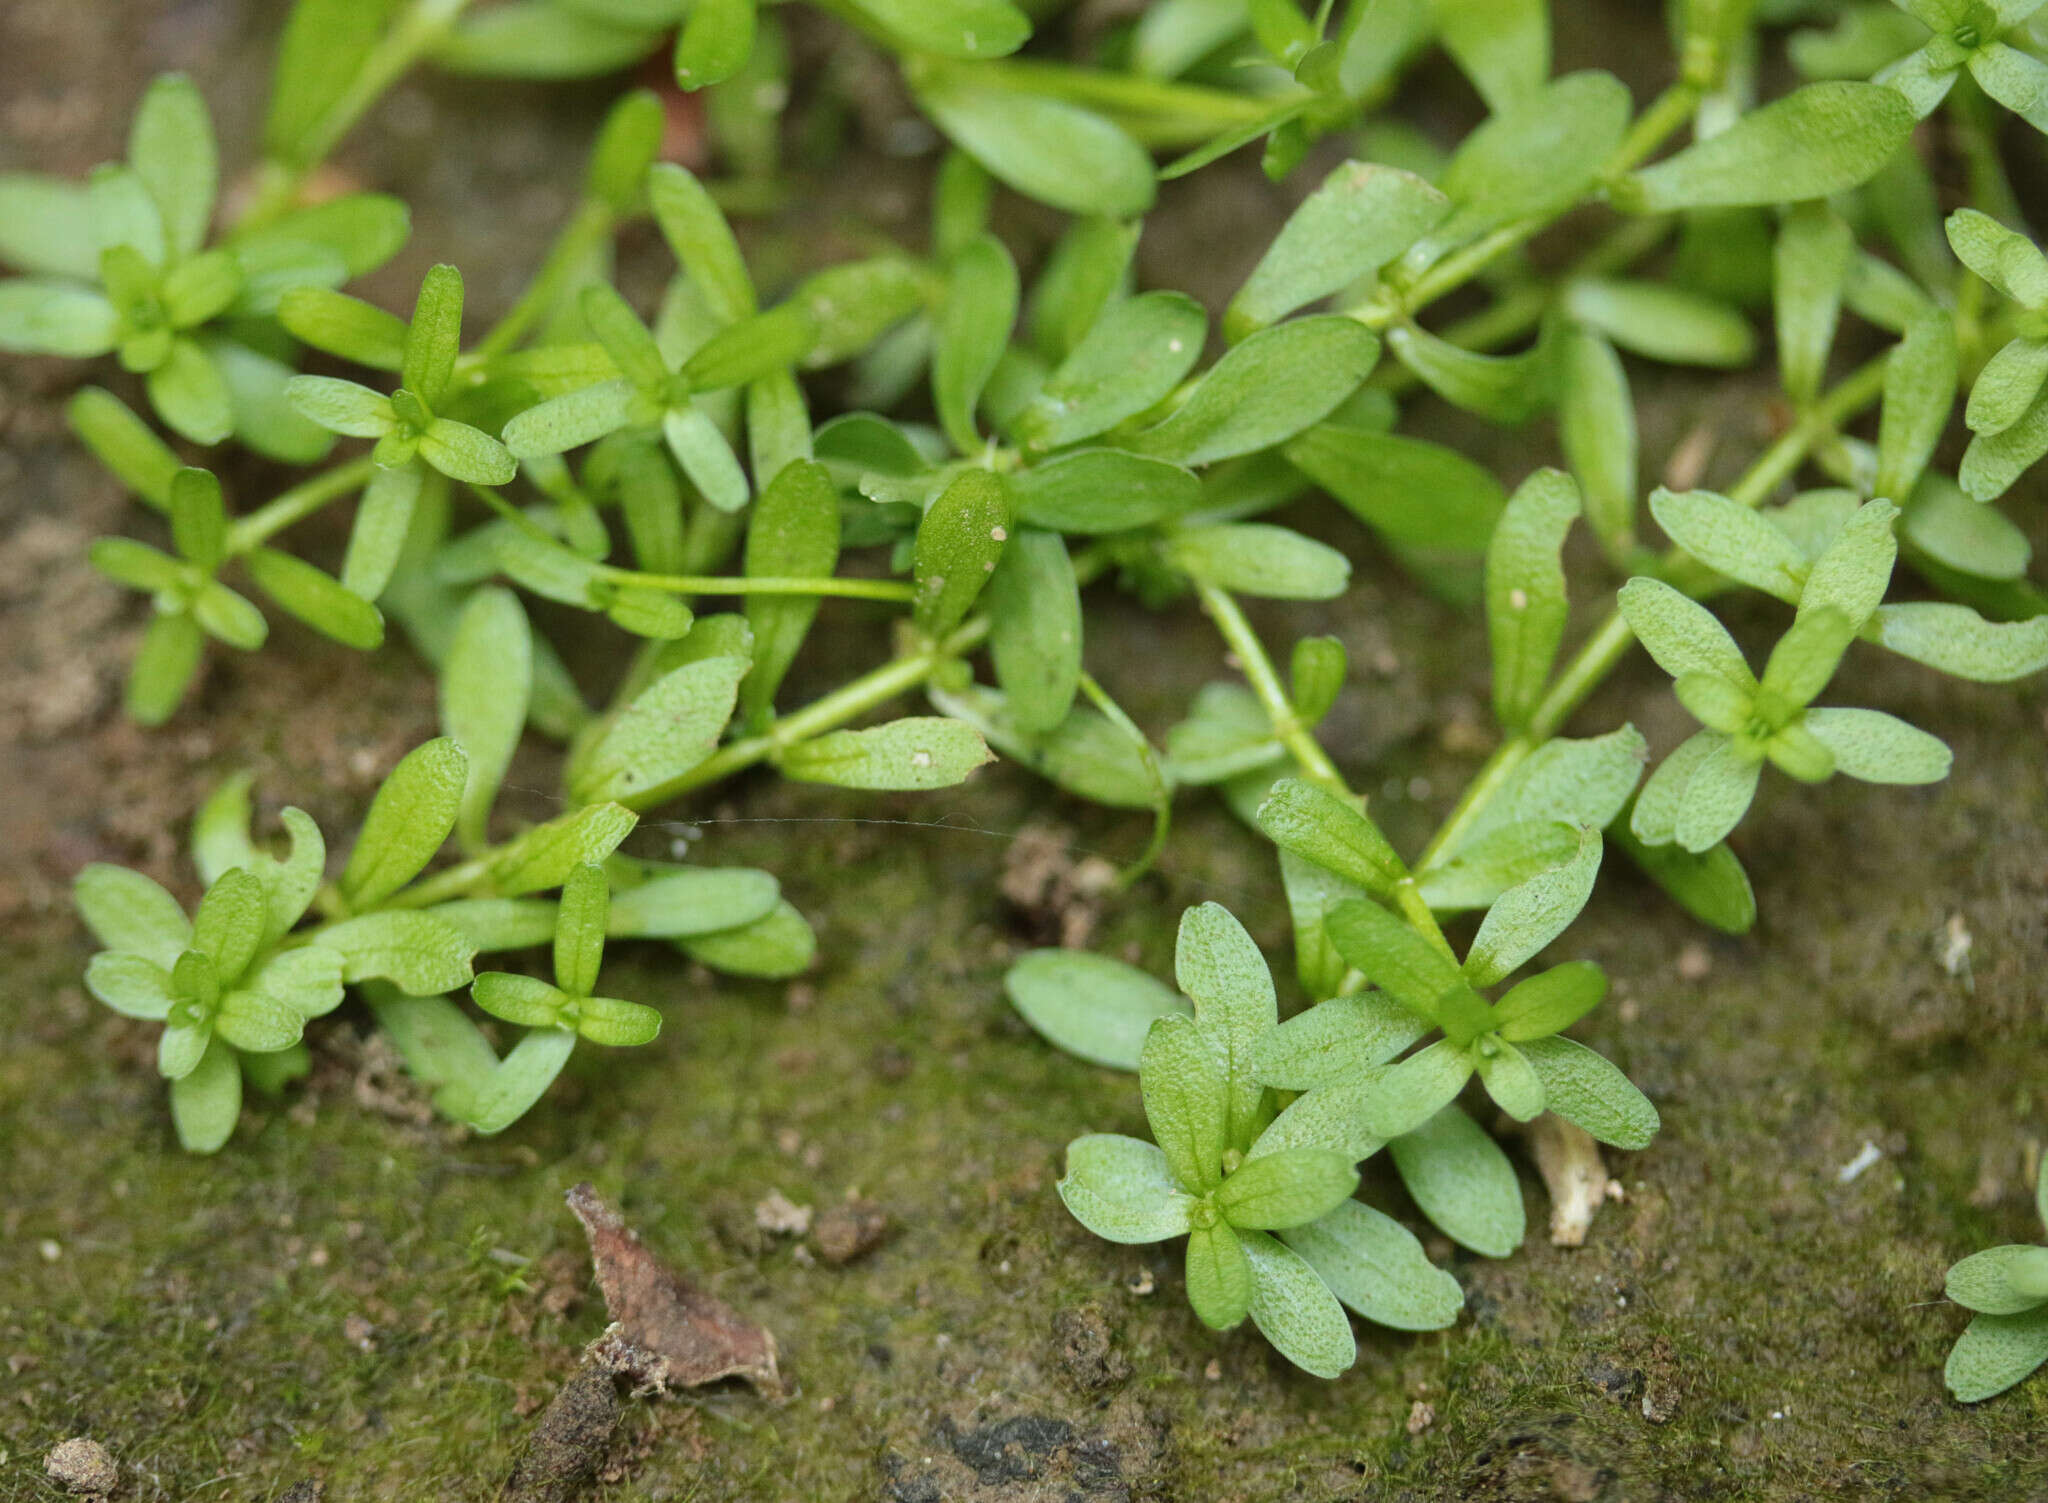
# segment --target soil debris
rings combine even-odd
[[[761,1230],[775,1235],[802,1236],[810,1230],[813,1212],[810,1207],[794,1203],[777,1188],[771,1191],[757,1203],[754,1209],[754,1225]]]
[[[623,1411],[612,1371],[600,1361],[586,1361],[558,1392],[542,1416],[503,1490],[504,1503],[570,1503],[594,1477]]]
[[[1115,1336],[1101,1307],[1093,1303],[1063,1307],[1054,1313],[1052,1328],[1057,1362],[1063,1374],[1083,1394],[1095,1394],[1123,1383],[1131,1374],[1130,1358],[1116,1345]]]
[[[818,1216],[812,1237],[818,1256],[829,1265],[842,1266],[870,1252],[886,1239],[889,1228],[889,1217],[876,1203],[864,1199],[856,1199],[827,1209]]]
[[[118,1468],[107,1449],[98,1442],[86,1437],[74,1437],[58,1444],[45,1456],[45,1472],[51,1481],[71,1494],[93,1497],[104,1497],[112,1493],[118,1484]]]
[[[1118,877],[1114,866],[1099,856],[1074,857],[1072,831],[1061,826],[1035,822],[1021,829],[1005,855],[1001,885],[1002,896],[1021,914],[1035,940],[1068,948],[1085,948],[1095,929],[1103,900],[1114,888]]]
[[[615,1324],[591,1348],[594,1360],[609,1371],[655,1388],[694,1387],[732,1376],[744,1378],[760,1392],[775,1398],[783,1395],[774,1335],[683,1278],[652,1254],[587,1181],[568,1191],[567,1201],[583,1225],[590,1242],[596,1276]]]

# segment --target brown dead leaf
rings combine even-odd
[[[587,1182],[570,1189],[566,1200],[586,1229],[598,1281],[615,1324],[593,1347],[591,1356],[611,1370],[636,1382],[661,1387],[694,1387],[732,1376],[742,1377],[767,1396],[781,1397],[784,1391],[777,1365],[777,1345],[771,1333],[681,1277],[653,1254]]]

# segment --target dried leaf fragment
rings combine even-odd
[[[779,1398],[784,1392],[777,1365],[777,1345],[771,1333],[681,1277],[653,1254],[588,1183],[579,1183],[568,1192],[566,1200],[584,1227],[590,1243],[596,1276],[615,1324],[592,1349],[593,1357],[612,1371],[640,1383],[664,1387],[697,1387],[732,1375],[743,1378],[764,1394]]]

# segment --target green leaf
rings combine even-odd
[[[1983,682],[2008,682],[2048,668],[2048,616],[2010,623],[1990,623],[1967,606],[1936,601],[1880,606],[1872,618],[1877,640],[1892,651],[1955,676]]]
[[[1549,8],[1545,0],[1435,0],[1434,9],[1441,43],[1478,90],[1490,110],[1497,113],[1536,93],[1548,79],[1551,56]]]
[[[754,46],[756,23],[755,0],[695,0],[678,38],[672,66],[677,85],[687,93],[725,81],[743,68]]]
[[[1455,1099],[1474,1070],[1472,1054],[1445,1037],[1400,1061],[1381,1075],[1379,1092],[1368,1104],[1364,1123],[1377,1137],[1393,1140],[1418,1128]]]
[[[287,211],[253,229],[238,228],[229,246],[249,282],[240,311],[273,312],[277,299],[294,284],[292,268],[300,268],[299,278],[337,286],[343,279],[367,275],[392,259],[410,238],[410,213],[404,201],[382,193],[353,193]]]
[[[1899,508],[1882,498],[1865,503],[1846,520],[1811,568],[1798,601],[1801,618],[1829,609],[1839,614],[1852,630],[1859,630],[1879,606],[1889,582],[1897,552],[1894,524]]]
[[[1351,1162],[1338,1152],[1308,1148],[1294,1148],[1250,1158],[1223,1180],[1215,1201],[1232,1227],[1278,1231],[1312,1222],[1350,1198],[1360,1179]]]
[[[1371,819],[1335,794],[1303,779],[1281,779],[1257,811],[1257,826],[1282,849],[1330,871],[1375,895],[1385,896],[1406,873],[1403,862]]]
[[[184,467],[174,475],[169,496],[172,537],[179,553],[189,562],[210,575],[226,558],[227,521],[218,479],[208,470]]]
[[[1221,1052],[1229,1088],[1229,1140],[1247,1147],[1260,1127],[1263,1091],[1252,1070],[1251,1055],[1258,1038],[1277,1024],[1277,1001],[1267,964],[1243,926],[1221,905],[1211,902],[1184,910],[1178,931],[1175,964],[1177,985],[1194,1003],[1196,1023]]]
[[[1713,739],[1693,766],[1681,792],[1674,828],[1675,839],[1684,849],[1698,854],[1724,840],[1747,812],[1753,800],[1761,768],[1760,758],[1729,738],[1712,731],[1705,734]]]
[[[1247,1161],[1291,1150],[1305,1148],[1336,1152],[1348,1162],[1357,1162],[1378,1152],[1385,1142],[1366,1123],[1384,1071],[1375,1069],[1300,1095],[1265,1128],[1247,1154]]]
[[[467,776],[467,757],[460,745],[445,736],[422,744],[399,762],[375,795],[339,884],[342,897],[355,909],[372,905],[400,889],[418,875],[444,843],[455,822]]]
[[[789,371],[803,364],[815,343],[816,331],[806,307],[798,301],[789,301],[743,319],[709,337],[684,363],[678,375],[699,393],[747,385],[772,373]]]
[[[935,688],[930,696],[936,708],[977,728],[988,742],[1006,756],[1081,797],[1116,808],[1152,809],[1158,801],[1157,782],[1129,736],[1093,709],[1078,704],[1058,729],[1041,736],[1027,736],[1011,721],[1004,698],[998,691],[972,687],[958,694]]]
[[[850,0],[851,6],[883,29],[905,52],[922,52],[944,57],[966,59],[999,57],[1017,51],[1032,34],[1029,16],[1007,0]]]
[[[1472,825],[1472,838],[1520,824],[1551,822],[1604,828],[1616,818],[1635,789],[1647,757],[1647,746],[1640,732],[1626,725],[1605,735],[1581,740],[1555,738],[1533,752],[1508,778]]]
[[[785,466],[760,495],[749,522],[743,568],[748,577],[830,577],[838,562],[840,534],[839,502],[828,472],[815,462],[801,461]],[[772,717],[774,695],[818,613],[817,597],[752,595],[746,599],[745,613],[755,641],[754,667],[742,685],[741,706],[749,725],[764,726]]]
[[[1157,1017],[1186,1012],[1189,1004],[1145,972],[1107,957],[1079,951],[1044,949],[1030,951],[1013,963],[1003,979],[1007,996],[1029,1024],[1055,1046],[1090,1062],[1125,1070],[1137,1070],[1147,1030]]]
[[[504,1021],[535,1028],[567,1027],[566,1019],[574,999],[558,987],[534,977],[502,972],[487,972],[476,976],[472,992],[473,998],[485,1012]]]
[[[904,717],[863,730],[840,730],[791,745],[781,755],[777,766],[788,779],[856,789],[922,791],[958,785],[975,769],[995,759],[977,730],[951,717]]]
[[[1284,457],[1365,524],[1399,545],[1477,553],[1484,548],[1505,502],[1505,493],[1490,472],[1450,448],[1418,439],[1329,423],[1311,428],[1285,447]]]
[[[1253,1069],[1259,1081],[1277,1088],[1302,1091],[1340,1085],[1384,1066],[1428,1031],[1428,1026],[1407,1009],[1381,997],[1342,996],[1322,1002],[1260,1037],[1253,1049]]]
[[[391,431],[396,421],[388,398],[354,382],[328,377],[302,376],[294,378],[285,389],[289,403],[306,418],[331,431],[353,437],[378,438]]]
[[[2031,240],[1977,209],[1963,208],[1950,215],[1945,224],[1946,237],[1958,258],[1974,273],[2007,298],[2031,310],[2048,305],[2048,258]]]
[[[969,469],[960,473],[934,501],[918,529],[914,554],[914,571],[918,592],[914,618],[918,629],[930,637],[943,637],[962,621],[988,582],[1007,542],[1010,518],[1001,480],[985,470]]]
[[[2016,422],[1996,434],[1980,433],[1973,437],[1963,459],[1958,478],[1964,492],[1979,502],[1992,500],[2001,495],[2048,450],[2048,391],[2044,391]]]
[[[1844,288],[1855,260],[1856,245],[1853,229],[1823,201],[1794,204],[1783,219],[1775,245],[1773,296],[1778,355],[1783,389],[1798,407],[1809,404],[1817,397],[1835,337]]]
[[[1973,1318],[1947,1359],[1944,1376],[1947,1387],[1960,1402],[1973,1403],[1995,1396],[2027,1377],[2048,1359],[2048,1306],[2013,1315],[1979,1315]]]
[[[1210,683],[1198,690],[1187,718],[1171,728],[1167,734],[1165,768],[1170,783],[1195,787],[1218,783],[1284,759],[1287,752],[1274,735],[1270,719],[1252,692],[1234,683]]]
[[[1007,250],[993,235],[983,234],[971,241],[952,260],[947,269],[946,292],[940,305],[932,361],[933,395],[942,427],[960,453],[971,454],[982,448],[974,412],[1008,342],[1018,309],[1019,289],[1016,267]]]
[[[1155,198],[1155,175],[1149,155],[1124,129],[1098,113],[1050,96],[993,86],[984,73],[972,67],[929,62],[915,70],[913,86],[919,107],[952,142],[982,164],[995,177],[1026,196],[1071,213],[1129,217],[1147,212]]]
[[[210,446],[222,442],[232,433],[234,425],[233,399],[221,371],[196,341],[182,337],[173,341],[167,359],[146,375],[145,381],[152,406],[166,425],[195,444]]]
[[[242,1094],[241,1072],[234,1049],[222,1040],[210,1040],[196,1067],[172,1081],[170,1092],[172,1117],[181,1148],[189,1152],[207,1154],[220,1150],[231,1136],[239,1116]]]
[[[500,951],[530,948],[549,943],[554,933],[556,908],[553,902],[526,899],[484,898],[451,901],[423,910],[444,919],[462,933],[476,951]]]
[[[1388,330],[1388,344],[1401,363],[1429,388],[1454,405],[1504,424],[1519,424],[1549,406],[1554,396],[1552,348],[1541,343],[1516,356],[1489,356],[1451,343],[1415,325],[1403,324]]]
[[[490,809],[518,744],[528,714],[532,683],[532,634],[524,611],[513,592],[488,586],[471,595],[462,610],[442,668],[440,683],[440,718],[444,734],[463,748],[469,765],[457,821],[457,835],[466,850],[484,847]]]
[[[124,705],[127,714],[141,725],[160,725],[173,714],[197,670],[203,642],[202,630],[189,614],[179,613],[154,615],[146,630],[127,681]]]
[[[433,912],[393,911],[366,914],[320,929],[317,944],[342,956],[346,981],[356,983],[375,978],[389,979],[409,996],[430,996],[452,991],[469,984],[477,947],[460,927]]]
[[[1408,1193],[1427,1217],[1456,1242],[1486,1257],[1510,1257],[1521,1245],[1527,1228],[1521,1192],[1513,1167],[1497,1143],[1460,1109],[1448,1106],[1415,1130],[1394,1140],[1387,1146]]]
[[[464,293],[461,273],[446,263],[432,266],[423,279],[405,339],[401,372],[401,386],[415,395],[431,409],[440,403],[448,387],[459,352]]]
[[[106,163],[92,170],[88,182],[90,220],[100,248],[99,266],[103,279],[110,264],[107,253],[123,247],[148,268],[162,268],[167,260],[162,215],[141,178],[127,164]]]
[[[1633,547],[1637,488],[1638,445],[1634,403],[1625,369],[1610,343],[1595,331],[1572,325],[1558,333],[1554,352],[1559,438],[1568,464],[1582,487],[1587,522],[1611,558],[1625,557]]]
[[[1424,180],[1400,169],[1350,160],[1336,168],[1291,215],[1229,307],[1224,320],[1225,335],[1234,342],[1300,308],[1376,274],[1440,222],[1450,210],[1450,200]]]
[[[1200,482],[1184,467],[1114,449],[1088,449],[1065,454],[1010,476],[1009,486],[1018,522],[1067,534],[1111,533],[1147,526],[1193,509],[1201,500]]]
[[[508,485],[517,475],[517,462],[503,444],[474,427],[445,418],[435,418],[420,437],[418,451],[420,458],[451,479],[486,486]]]
[[[355,81],[363,64],[383,34],[397,0],[297,0],[280,41],[264,135],[265,153],[285,162],[306,166],[318,158],[329,144],[323,125],[333,107]]]
[[[1453,1325],[1465,1302],[1462,1288],[1451,1274],[1432,1265],[1415,1236],[1393,1219],[1361,1203],[1347,1200],[1322,1218],[1284,1232],[1281,1240],[1302,1257],[1344,1305],[1378,1324],[1401,1330],[1435,1330]]]
[[[1615,1065],[1594,1051],[1567,1038],[1555,1035],[1523,1042],[1520,1049],[1542,1081],[1549,1110],[1580,1127],[1600,1141],[1629,1151],[1647,1147],[1661,1125],[1655,1108]]]
[[[624,26],[601,21],[588,14],[561,7],[552,0],[514,0],[473,15],[439,42],[430,54],[437,66],[454,73],[534,79],[583,78],[618,72],[652,53],[662,42],[668,28]]]
[[[1452,856],[1420,875],[1417,888],[1433,911],[1451,911],[1490,907],[1504,892],[1570,860],[1578,847],[1579,826],[1547,819],[1495,826],[1461,842]]]
[[[72,182],[30,173],[0,173],[0,260],[29,273],[92,281],[99,275],[99,249],[86,190]]]
[[[1129,446],[1136,451],[1187,466],[1199,466],[1281,444],[1320,421],[1356,389],[1378,360],[1379,340],[1352,319],[1331,316],[1293,320],[1253,334],[1235,347],[1204,375],[1184,404],[1163,422],[1133,437]]]
[[[1645,845],[1626,827],[1618,823],[1608,831],[1608,837],[1689,914],[1723,933],[1744,934],[1754,926],[1756,915],[1755,897],[1746,874],[1735,855],[1723,844],[1697,854],[1684,851],[1675,844]]]
[[[1953,319],[1947,310],[1928,307],[1913,319],[1887,359],[1879,429],[1875,494],[1901,503],[1911,495],[1949,423],[1958,382],[1959,355]]]
[[[167,972],[183,951],[192,945],[192,925],[176,901],[165,889],[141,873],[107,863],[92,863],[81,869],[73,884],[73,900],[86,926],[107,950],[134,953]]]
[[[669,672],[641,691],[614,722],[576,760],[569,777],[570,795],[581,802],[594,803],[631,796],[686,773],[711,754],[733,713],[739,684],[750,668],[748,656],[722,654],[687,663]]]
[[[1555,79],[1489,119],[1466,137],[1437,183],[1456,207],[1425,244],[1445,248],[1461,245],[1515,221],[1552,215],[1579,200],[1596,182],[1627,129],[1632,104],[1627,87],[1609,73],[1588,70]]]
[[[235,340],[209,337],[201,345],[227,386],[236,437],[250,450],[287,464],[311,465],[325,458],[334,445],[334,436],[297,413],[286,398],[286,388],[293,375],[292,367]]]
[[[260,648],[267,637],[267,625],[260,611],[244,597],[217,582],[209,581],[202,585],[192,603],[192,619],[210,635],[234,647],[250,652]]]
[[[1499,1043],[1491,1046],[1484,1044],[1476,1051],[1474,1061],[1487,1093],[1500,1110],[1515,1121],[1526,1123],[1542,1113],[1546,1104],[1544,1088],[1522,1053],[1511,1044]]]
[[[1618,593],[1619,608],[1634,633],[1660,667],[1675,678],[1693,672],[1715,673],[1745,687],[1755,681],[1735,643],[1711,612],[1670,586],[1645,576],[1630,579]]]
[[[700,408],[694,405],[670,409],[663,418],[663,435],[676,460],[707,501],[720,510],[734,513],[747,503],[749,490],[746,477],[730,445],[714,421]]]
[[[2015,1315],[2048,1303],[2048,1248],[2028,1245],[2005,1245],[1976,1253],[1959,1261],[1947,1271],[1944,1292],[1949,1299],[1975,1312],[1994,1315]]]
[[[1185,1258],[1186,1287],[1190,1305],[1201,1320],[1212,1329],[1227,1330],[1240,1324],[1249,1310],[1253,1290],[1251,1268],[1240,1239],[1226,1220],[1191,1228]]]
[[[1535,471],[1511,496],[1490,541],[1486,557],[1485,593],[1494,675],[1493,696],[1497,719],[1511,732],[1523,726],[1541,698],[1561,644],[1569,610],[1561,553],[1565,537],[1581,506],[1577,488],[1564,473],[1548,469]]]
[[[1854,624],[1842,610],[1832,605],[1821,605],[1801,612],[1773,650],[1762,678],[1762,687],[1795,707],[1807,705],[1827,686],[1854,636]]]
[[[1342,689],[1348,669],[1347,655],[1340,639],[1334,636],[1298,638],[1291,654],[1289,696],[1301,721],[1311,727],[1320,722],[1333,707]]]
[[[170,977],[164,968],[140,954],[104,950],[92,956],[85,974],[86,989],[98,1000],[123,1016],[159,1022],[167,1017],[174,1002]]]
[[[1973,433],[2001,433],[2021,419],[2048,383],[2048,340],[2021,336],[2004,345],[1983,365],[1971,387],[1964,420]]]
[[[1082,618],[1078,585],[1065,544],[1058,534],[1023,528],[1007,544],[988,586],[991,656],[1013,720],[1025,734],[1050,732],[1065,720],[1073,705],[1082,668]]]
[[[1632,812],[1630,826],[1635,837],[1650,847],[1667,845],[1676,839],[1678,820],[1685,790],[1699,764],[1727,740],[1721,733],[1703,730],[1678,745],[1656,769],[1643,787]]]
[[[1335,598],[1349,585],[1350,562],[1342,553],[1286,528],[1260,523],[1221,523],[1180,529],[1170,535],[1165,546],[1166,560],[1174,567],[1202,581],[1240,593],[1264,598],[1321,600]]]
[[[1764,204],[1822,198],[1866,182],[1906,143],[1915,123],[1914,111],[1899,93],[1881,85],[1848,81],[1812,83],[1741,117],[1731,127],[1631,176],[1632,191],[1622,206],[1637,212],[1659,213],[1688,208]]]
[[[1953,759],[1949,748],[1939,739],[1881,711],[1850,708],[1819,708],[1806,712],[1804,726],[1833,753],[1835,772],[1867,782],[1894,784],[1926,784],[1946,779]]]
[[[362,651],[373,651],[384,642],[384,619],[376,607],[317,568],[292,555],[260,546],[243,555],[243,563],[254,583],[281,608],[332,639]]]
[[[1141,1052],[1139,1070],[1145,1110],[1152,1132],[1180,1185],[1196,1193],[1213,1191],[1220,1182],[1222,1157],[1230,1142],[1228,1122],[1231,1100],[1227,1058],[1215,1035],[1181,1013],[1164,1013],[1151,1023]]]
[[[267,914],[267,896],[258,877],[238,867],[223,874],[208,888],[194,915],[190,946],[211,960],[222,984],[230,984],[245,972],[264,939]]]
[[[159,510],[168,511],[171,480],[180,467],[177,457],[131,409],[110,393],[98,387],[83,387],[70,399],[65,412],[72,430],[124,487]]]
[[[1164,1153],[1155,1145],[1122,1135],[1090,1133],[1068,1144],[1066,1173],[1057,1183],[1058,1193],[1070,1212],[1092,1233],[1113,1243],[1134,1244],[1157,1242],[1188,1232],[1194,1199],[1176,1184]]]
[[[1739,502],[1709,491],[1674,492],[1660,487],[1651,496],[1649,509],[1672,541],[1719,574],[1788,602],[1799,603],[1809,569],[1807,558],[1784,531]]]
[[[1739,310],[1703,295],[1663,283],[1628,279],[1578,278],[1566,290],[1565,305],[1572,319],[1601,333],[1622,349],[1660,362],[1718,368],[1738,368],[1751,363],[1758,343],[1753,328]]]
[[[489,883],[501,896],[512,897],[560,886],[580,863],[604,861],[634,828],[638,816],[616,803],[598,803],[534,827],[498,849],[487,874]]]
[[[1033,399],[1009,426],[1016,437],[1032,450],[1060,448],[1086,440],[1151,410],[1171,395],[1199,359],[1206,335],[1207,317],[1199,303],[1177,292],[1152,292],[1110,304],[1048,378]]]
[[[669,161],[655,164],[648,177],[649,200],[659,229],[720,325],[732,324],[752,314],[757,309],[753,286],[731,228],[700,181],[685,168]]]
[[[624,428],[629,424],[636,394],[630,382],[615,379],[553,397],[525,410],[507,422],[504,431],[504,444],[515,457],[524,458],[565,452]]]
[[[576,1031],[583,1038],[608,1047],[637,1047],[653,1041],[660,1033],[661,1015],[656,1009],[639,1003],[597,996],[583,996],[576,1001]]]
[[[1511,1043],[1520,1043],[1560,1033],[1597,1006],[1607,993],[1606,977],[1597,965],[1586,961],[1573,961],[1548,969],[1517,984],[1495,1004],[1501,1038]]]
[[[1311,1267],[1295,1252],[1264,1233],[1250,1232],[1240,1238],[1251,1265],[1253,1284],[1250,1313],[1259,1330],[1284,1357],[1310,1374],[1327,1379],[1338,1377],[1356,1361],[1356,1344],[1343,1308]]]
[[[2048,64],[2029,53],[2000,41],[1990,41],[1970,52],[1967,64],[1970,73],[1986,94],[2026,120],[2038,130],[2048,130]]]
[[[775,910],[781,893],[774,877],[767,872],[744,868],[685,868],[661,869],[647,881],[612,894],[607,932],[616,937],[678,939],[739,928],[767,917]]]
[[[1027,321],[1032,346],[1048,363],[1059,364],[1078,347],[1105,312],[1124,292],[1139,233],[1139,226],[1101,217],[1077,218],[1056,243],[1034,287]]]
[[[217,152],[209,112],[196,86],[182,74],[164,74],[154,80],[139,105],[129,134],[129,163],[148,190],[163,219],[172,258],[192,257],[205,242],[212,215],[218,180]]]
[[[572,872],[563,886],[553,944],[553,961],[557,985],[574,996],[588,998],[594,990],[601,965],[609,913],[609,883],[602,865],[584,862]]]
[[[1328,916],[1328,934],[1341,955],[1369,981],[1420,1018],[1433,1024],[1439,1020],[1439,1001],[1450,991],[1466,986],[1457,963],[1379,905],[1355,899],[1332,907]]]
[[[747,924],[715,933],[681,939],[677,946],[692,959],[713,969],[736,975],[772,980],[793,977],[808,969],[816,953],[816,936],[800,912],[786,900],[780,900],[766,916]]]
[[[0,280],[0,351],[86,359],[107,353],[115,344],[121,320],[114,306],[96,292],[64,282],[23,279]]]
[[[559,1074],[574,1049],[577,1034],[561,1027],[534,1030],[523,1037],[483,1082],[452,1082],[436,1098],[436,1105],[486,1136],[504,1130],[531,1108]]]

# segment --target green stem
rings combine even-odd
[[[1079,687],[1084,696],[1133,744],[1153,786],[1154,796],[1154,825],[1152,837],[1138,859],[1118,876],[1118,890],[1127,890],[1152,867],[1164,849],[1170,832],[1172,808],[1172,790],[1150,740],[1093,676],[1084,671],[1079,677]]]
[[[1233,596],[1219,587],[1196,576],[1195,585],[1201,602],[1235,657],[1246,680],[1266,712],[1277,737],[1292,755],[1304,777],[1348,799],[1353,795],[1326,752],[1299,719],[1295,707],[1259,637]]]
[[[940,667],[977,647],[986,637],[990,626],[986,618],[973,618],[943,639],[871,672],[774,723],[768,732],[730,743],[687,772],[638,791],[619,801],[636,810],[645,810],[691,790],[712,784],[774,757],[788,747],[836,729],[926,682]]]
[[[735,577],[649,574],[613,566],[597,566],[601,576],[620,583],[685,595],[732,596],[756,595],[813,596],[910,603],[916,598],[915,585],[904,581],[832,577]]]
[[[1549,686],[1524,729],[1498,747],[1468,786],[1415,865],[1417,873],[1431,871],[1456,847],[1512,773],[1539,747],[1558,733],[1568,718],[1603,681],[1626,654],[1635,639],[1624,617],[1614,608]],[[1818,401],[1799,421],[1759,456],[1728,494],[1751,509],[1760,505],[1788,478],[1816,444],[1881,395],[1888,356],[1880,356],[1858,369]],[[1656,572],[1668,577],[1689,557],[1674,547],[1662,557]]]
[[[376,469],[370,456],[362,456],[315,476],[283,492],[267,504],[235,522],[230,530],[228,552],[232,555],[243,554],[336,499],[367,484]]]
[[[260,168],[260,189],[239,223],[244,227],[259,226],[291,209],[306,177],[401,76],[446,36],[472,0],[415,0],[365,58],[354,79],[298,143],[289,160],[267,159]]]

